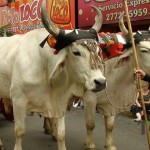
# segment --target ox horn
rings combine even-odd
[[[47,13],[46,4],[46,0],[43,0],[41,7],[41,19],[44,26],[46,30],[56,38],[58,36],[59,32],[59,28],[56,27],[50,19],[47,14],[49,13]]]
[[[95,9],[97,13],[97,15],[95,17],[95,24],[91,27],[96,30],[97,34],[101,28],[102,24],[102,20],[103,20],[102,14],[100,10],[101,9],[99,9],[96,7],[92,5],[90,6]]]
[[[123,20],[124,14],[124,12],[120,14],[122,15],[119,16],[119,27],[121,31],[123,34],[124,35],[126,36],[128,34],[128,30],[126,28]]]

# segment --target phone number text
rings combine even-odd
[[[139,17],[143,16],[150,15],[149,11],[148,13],[148,8],[143,8],[139,9],[129,10],[129,16],[132,18]],[[114,20],[118,20],[120,15],[122,12],[116,12],[112,13],[106,14],[106,20],[109,21]]]

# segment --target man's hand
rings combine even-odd
[[[146,74],[143,70],[139,69],[134,69],[134,72],[139,78],[143,79]]]

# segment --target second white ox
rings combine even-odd
[[[96,106],[98,111],[103,113],[102,114],[104,115],[105,125],[106,135],[105,142],[105,146],[107,150],[115,150],[117,149],[114,143],[112,132],[114,124],[114,120],[117,113],[124,111],[129,109],[135,98],[137,91],[137,85],[134,74],[133,69],[135,65],[134,57],[133,55],[133,51],[130,44],[130,48],[127,48],[124,54],[106,61],[105,68],[105,72],[104,74],[107,79],[107,85],[106,89],[96,93],[91,92],[87,92],[84,96],[84,101],[85,115],[87,132],[86,139],[85,144],[86,142],[86,149],[91,150],[95,150],[95,146],[92,133],[94,129],[95,125],[95,114]],[[139,63],[141,69],[145,70],[146,73],[150,74],[150,31],[147,31],[147,35],[144,39],[144,33],[140,34],[140,33],[137,34],[135,39],[137,52]],[[128,32],[125,27],[123,23],[123,14],[120,19],[120,28],[126,36]]]
[[[44,0],[41,9],[42,21],[47,31],[44,29],[39,29],[31,31],[23,35],[17,35],[9,37],[0,38],[0,95],[4,100],[7,99],[7,104],[9,99],[13,106],[13,110],[15,122],[15,131],[16,141],[14,150],[23,150],[21,145],[23,136],[25,133],[25,126],[26,110],[36,112],[46,117],[54,117],[58,118],[58,132],[57,136],[58,148],[60,150],[66,150],[65,141],[65,130],[64,115],[69,98],[73,95],[82,96],[85,90],[98,91],[105,88],[106,80],[97,64],[98,62],[100,63],[96,50],[98,49],[98,45],[94,37],[97,37],[97,33],[101,26],[101,12],[97,8],[93,7],[97,12],[96,21],[92,29],[96,33],[89,31],[62,31],[60,36],[60,29],[53,25],[50,19],[48,19],[46,10],[46,0]],[[48,35],[50,32],[57,40],[57,47],[60,51],[58,55],[54,55],[54,49],[49,47],[49,46],[46,42],[44,47],[42,49],[39,45]],[[72,42],[72,37],[70,34],[79,39]],[[97,58],[97,62],[93,64],[94,58]],[[80,32],[82,38],[80,39]],[[65,44],[69,41],[69,44]]]

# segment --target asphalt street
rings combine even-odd
[[[117,145],[118,150],[148,150],[148,145],[146,133],[143,132],[143,124],[141,123],[137,123],[133,121],[133,118],[124,116],[119,114],[116,118],[114,132],[113,130],[116,145]],[[26,133],[24,137],[23,144],[23,150],[57,150],[57,143],[53,141],[52,140],[50,135],[48,135],[44,134],[43,125],[43,117],[39,117],[36,113],[32,116],[27,116],[26,123]],[[67,150],[84,150],[84,142],[86,130],[85,129],[85,125],[84,114],[83,109],[76,108],[72,108],[71,111],[67,112],[66,115],[66,144]],[[2,140],[5,146],[6,150],[13,150],[14,142],[15,142],[14,129],[14,122],[11,122],[7,120],[0,114],[0,137]],[[101,114],[97,113],[96,116],[96,126],[94,132],[94,139],[96,144],[97,150],[105,150],[104,146],[105,140],[105,133],[103,117]]]

